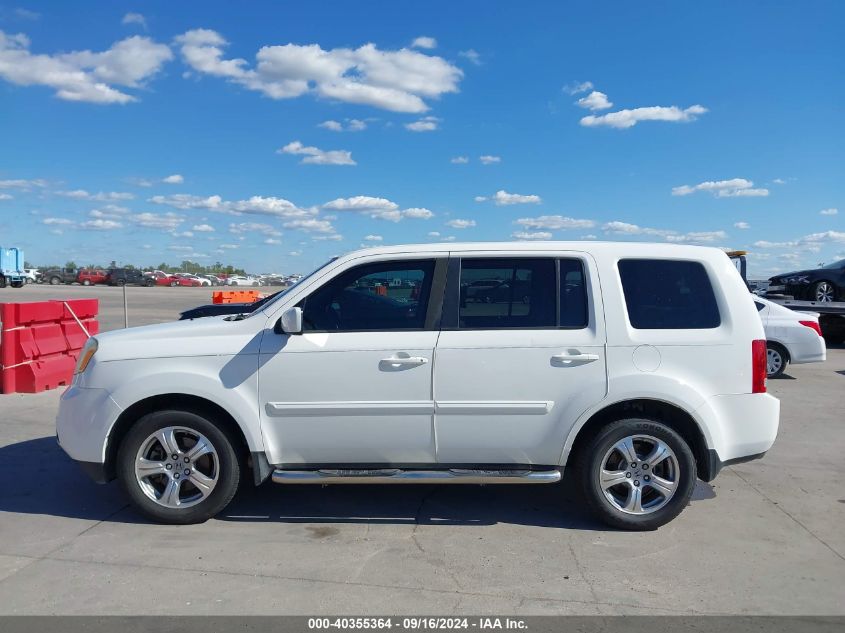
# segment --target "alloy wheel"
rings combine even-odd
[[[828,282],[820,282],[816,285],[815,292],[815,300],[818,302],[832,302],[834,297],[833,285]]]
[[[673,497],[680,482],[680,469],[679,462],[674,452],[664,441],[650,435],[632,435],[619,440],[604,455],[598,475],[600,487],[609,503],[618,510],[627,514],[640,515],[650,514],[666,506]]]
[[[778,350],[771,347],[767,349],[767,375],[772,376],[778,373],[783,366],[783,356]]]
[[[185,427],[166,427],[153,432],[141,445],[135,459],[135,476],[137,484],[146,496],[158,504],[168,508],[185,508],[198,504],[210,495],[218,482],[220,467],[217,451],[209,439],[195,430]]]

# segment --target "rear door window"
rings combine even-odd
[[[465,329],[554,328],[557,324],[557,280],[555,259],[496,258],[492,259],[463,259],[461,263],[460,290],[459,327]]]
[[[711,282],[704,266],[699,262],[675,260],[626,259],[618,262],[619,271],[631,326],[637,329],[703,329],[720,327],[721,318]]]

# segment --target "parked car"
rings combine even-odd
[[[135,285],[150,285],[146,276],[140,271],[135,269],[119,268],[109,268],[106,273],[106,279],[105,283],[112,286]]]
[[[230,286],[259,286],[260,282],[256,279],[238,275],[228,276],[225,283]]]
[[[191,281],[190,286],[210,286],[212,285],[210,280],[200,276],[194,274],[188,273],[174,273],[175,276],[181,279]]]
[[[181,276],[183,274],[171,274],[157,270],[144,274],[147,280],[147,285],[166,286],[176,287],[179,286],[192,287],[201,285],[199,281],[189,277]]]
[[[69,284],[77,282],[79,270],[74,268],[53,268],[43,272],[40,279],[41,283],[47,283],[52,285]]]
[[[110,331],[90,338],[80,355],[72,385],[61,396],[56,433],[62,448],[99,482],[118,478],[129,498],[145,515],[164,523],[196,523],[220,513],[233,497],[248,467],[257,485],[267,479],[284,484],[373,483],[554,483],[569,463],[589,507],[604,522],[624,529],[654,529],[672,520],[688,503],[697,477],[712,481],[724,465],[760,458],[775,442],[780,402],[766,392],[766,343],[762,324],[744,282],[725,254],[718,249],[668,244],[575,242],[571,243],[435,244],[375,248],[338,257],[253,312]],[[492,274],[527,280],[528,303],[460,303],[459,289],[472,279]],[[368,279],[386,277],[417,281],[420,291],[412,301],[407,289],[387,287],[380,295],[366,289]]]
[[[81,269],[78,273],[76,281],[81,284],[87,286],[95,284],[102,284],[106,283],[108,276],[105,271],[96,269]]]
[[[219,286],[223,284],[223,280],[220,278],[212,274],[200,274],[199,277],[207,279],[210,283],[211,286]]]
[[[41,274],[37,268],[26,268],[23,270],[25,279],[25,283],[38,283],[40,280],[40,276]]]
[[[826,361],[826,346],[819,323],[819,314],[794,311],[761,297],[753,298],[763,324],[767,342],[767,374],[770,378],[782,375],[790,363],[797,364]]]
[[[796,298],[820,302],[845,301],[845,258],[816,269],[812,269],[793,272],[775,276],[769,279],[768,293],[776,293],[781,292],[792,295]]]

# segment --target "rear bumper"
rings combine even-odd
[[[704,480],[709,482],[715,479],[723,468],[728,466],[752,461],[763,458],[766,452],[740,457],[725,461],[720,460],[718,453],[711,448],[709,451],[708,470],[706,478]]]
[[[708,470],[712,480],[723,466],[759,458],[769,450],[775,441],[779,425],[780,402],[769,394],[733,394],[716,396],[707,400],[697,411],[698,416],[705,421],[710,429],[711,444],[709,452],[710,464]]]

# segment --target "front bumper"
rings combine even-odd
[[[56,424],[57,439],[63,450],[73,459],[80,462],[103,465],[105,463],[107,439],[112,426],[122,411],[106,389],[83,388],[73,385],[64,392],[61,398]]]

